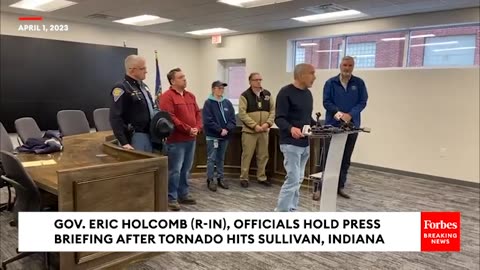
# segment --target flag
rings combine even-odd
[[[155,53],[156,69],[156,76],[155,89],[155,93],[156,99],[157,101],[162,93],[162,88],[161,84],[160,73],[158,61],[157,51],[155,49]]]

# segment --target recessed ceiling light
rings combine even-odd
[[[455,48],[450,48],[442,49],[438,49],[432,50],[435,52],[450,51],[463,50],[467,50],[476,49],[476,47],[457,47]]]
[[[366,14],[364,14],[356,10],[342,10],[344,11],[331,12],[319,14],[305,16],[292,18],[294,20],[305,22],[316,22],[327,21],[336,19],[341,18],[356,18],[366,16]]]
[[[375,57],[375,55],[373,54],[369,54],[371,55],[357,55],[351,56],[354,58],[364,58]]]
[[[187,34],[198,35],[211,35],[216,34],[229,33],[236,32],[236,31],[224,28],[210,28],[212,29],[208,29],[198,30],[194,31],[186,32]]]
[[[333,52],[340,52],[343,50],[317,50],[316,52],[322,53]]]
[[[226,4],[239,7],[246,8],[260,7],[261,6],[277,4],[285,2],[293,1],[291,0],[217,0],[217,2]]]
[[[425,34],[423,35],[414,35],[410,37],[411,39],[418,38],[432,37],[436,37],[435,36],[434,34]]]
[[[33,10],[38,11],[49,12],[60,9],[77,4],[78,3],[70,1],[62,0],[23,0],[10,5],[10,7],[24,9]]]
[[[418,44],[410,45],[410,47],[416,47],[433,46],[445,45],[454,44],[458,44],[458,41],[449,41],[445,42],[441,42],[429,43]]]
[[[162,18],[157,16],[151,15],[141,15],[139,16],[131,17],[118,20],[115,20],[114,22],[123,24],[140,26],[144,26],[156,24],[164,23],[172,21],[171,19]]]
[[[410,39],[421,38],[431,37],[435,37],[435,35],[433,34],[425,34],[423,35],[416,35],[410,36]],[[404,40],[407,38],[403,37],[396,37],[392,38],[386,38],[380,39],[383,41],[397,41]]]
[[[405,40],[405,37],[396,37],[394,38],[386,38],[380,39],[383,41],[396,41]]]
[[[309,46],[316,46],[319,44],[315,43],[300,43],[300,46],[304,47]]]

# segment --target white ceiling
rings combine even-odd
[[[298,22],[290,18],[315,14],[303,8],[333,3],[363,12],[370,18],[387,17],[415,13],[455,9],[479,6],[479,0],[339,0],[299,0],[254,8],[241,8],[218,3],[214,0],[72,0],[79,4],[62,9],[47,13],[39,12],[33,12],[8,7],[19,0],[1,0],[0,9],[4,12],[15,13],[25,15],[37,15],[72,21],[123,28],[127,28],[155,33],[185,36],[197,38],[184,32],[216,27],[223,27],[237,31],[236,34],[267,31],[316,25],[308,23]],[[154,15],[174,20],[167,23],[143,27],[127,26],[113,23],[111,18],[107,19],[89,18],[94,14],[102,14],[110,16],[116,19],[146,14]]]

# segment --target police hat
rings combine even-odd
[[[157,143],[161,143],[163,139],[167,138],[172,133],[174,129],[174,125],[171,117],[168,112],[162,111],[157,112],[151,121],[150,130],[151,137],[151,141]]]

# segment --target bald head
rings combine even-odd
[[[303,88],[309,88],[313,86],[313,82],[314,82],[316,78],[315,75],[315,68],[311,64],[307,64],[303,63],[295,66],[294,71],[294,79],[297,85],[301,86]]]
[[[302,75],[309,72],[313,70],[314,72],[314,68],[312,65],[304,63],[303,63],[295,66],[294,71],[294,79],[296,80],[300,79]]]
[[[137,80],[144,80],[146,76],[147,71],[146,70],[146,62],[144,57],[136,55],[129,55],[125,60],[125,70],[126,74],[133,78]]]

